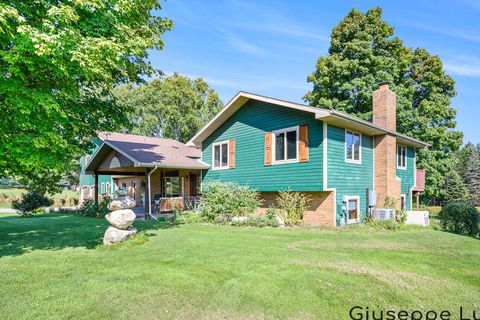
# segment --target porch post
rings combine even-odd
[[[150,187],[149,170],[148,168],[145,168],[145,193],[144,197],[145,201],[145,210],[146,214],[145,215],[146,219],[150,219],[149,213],[150,201],[149,197],[150,191]]]
[[[95,205],[98,206],[98,174],[99,173],[95,172],[94,177],[95,181],[94,196]]]
[[[420,194],[418,191],[416,194],[416,208],[418,212],[420,209]]]

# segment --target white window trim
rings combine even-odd
[[[299,161],[299,126],[294,126],[296,127],[293,127],[272,131],[272,164],[274,165],[283,164],[294,163],[298,163]],[[285,148],[285,159],[283,160],[275,160],[276,154],[276,135],[279,134],[289,132],[291,131],[296,131],[296,158],[294,159],[287,159],[287,154],[286,156],[287,148]],[[286,138],[286,133],[285,136]]]
[[[212,144],[212,170],[216,171],[217,170],[227,170],[229,169],[230,157],[230,152],[229,148],[230,148],[229,140],[225,140],[225,141],[216,142]],[[225,144],[227,145],[227,165],[225,166],[218,166],[220,167],[215,166],[215,146],[220,145],[220,162],[221,164],[221,155],[222,157],[221,150],[222,149],[221,145],[222,145]]]
[[[404,198],[405,208],[406,211],[407,209],[407,198],[406,194],[401,194],[400,197],[400,207],[401,205],[401,199]]]
[[[397,162],[397,168],[403,170],[407,170],[407,166],[408,158],[407,154],[408,152],[408,148],[406,146],[399,144],[397,144],[396,154],[397,154],[396,160]],[[398,164],[399,156],[400,156],[398,151],[399,147],[401,147],[405,149],[405,166],[402,166]]]
[[[106,184],[102,182],[101,185],[100,191],[101,190],[100,194],[102,194],[102,195],[106,193],[105,185]]]
[[[361,220],[360,201],[360,197],[358,196],[346,196],[346,202],[345,206],[346,208],[346,212],[347,224],[359,223]],[[356,200],[357,202],[357,211],[358,215],[357,219],[349,219],[348,216],[348,202],[351,200]]]
[[[345,162],[350,163],[357,164],[361,164],[362,162],[362,134],[358,132],[348,129],[345,128],[344,149],[344,156]],[[359,160],[349,159],[347,157],[347,132],[351,132],[350,133],[359,135],[360,144],[359,145]],[[352,152],[352,156],[354,154],[353,150]]]

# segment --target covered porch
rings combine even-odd
[[[89,161],[85,168],[85,173],[94,175],[96,184],[94,199],[98,204],[98,176],[103,175],[111,175],[117,188],[126,189],[129,196],[135,199],[137,205],[134,209],[138,218],[155,219],[177,210],[194,209],[197,203],[201,192],[201,182],[202,170],[209,167],[200,160],[200,151],[192,147],[188,147],[182,143],[174,140],[121,134],[112,134],[101,146]]]

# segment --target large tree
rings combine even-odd
[[[16,177],[27,183],[45,191],[54,188],[64,172],[69,172],[80,155],[91,147],[87,139],[99,130],[115,130],[127,124],[126,110],[117,106],[112,98],[112,89],[116,84],[141,81],[143,76],[150,76],[156,72],[146,59],[148,49],[163,49],[161,35],[172,27],[170,20],[151,14],[156,10],[161,9],[158,0],[110,0],[88,1],[82,0],[34,1],[12,0],[0,3],[0,176]]]
[[[455,164],[454,155],[462,143],[463,133],[454,131],[456,111],[451,107],[451,98],[456,95],[453,79],[445,73],[440,58],[420,48],[414,49],[406,47],[400,39],[394,36],[394,29],[381,19],[382,9],[374,8],[364,14],[354,9],[333,29],[331,36],[331,45],[327,56],[319,58],[315,70],[308,78],[308,82],[313,83],[313,89],[303,97],[312,105],[320,108],[333,109],[355,114],[364,119],[372,119],[372,92],[378,88],[378,83],[382,81],[390,81],[392,90],[397,94],[397,131],[430,143],[431,147],[418,153],[417,167],[427,169],[426,195],[429,199],[444,196],[444,177],[452,173]]]
[[[143,85],[138,86],[128,85],[116,88],[115,94],[120,105],[128,109],[131,126],[130,132],[134,134],[170,138],[185,142],[189,140],[201,127],[217,113],[223,105],[217,94],[202,78],[192,79],[174,73],[172,76],[157,78]]]
[[[461,164],[462,162],[460,173],[466,186],[470,192],[475,205],[480,205],[480,156],[478,150],[473,144],[469,143],[463,148],[463,158],[460,159]]]

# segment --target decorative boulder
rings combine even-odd
[[[124,210],[119,210],[113,211],[105,215],[105,218],[109,221],[111,225],[119,229],[125,230],[129,228],[132,224],[136,218],[136,216],[134,212],[130,209],[122,209]]]
[[[136,206],[136,202],[133,198],[126,196],[122,197],[119,197],[114,199],[109,203],[108,208],[111,212],[112,211],[127,209],[131,209],[135,207]]]
[[[115,192],[115,197],[123,197],[127,196],[128,193],[126,189],[117,189]]]
[[[126,230],[121,230],[116,228],[112,226],[110,226],[106,231],[104,235],[103,242],[106,246],[107,245],[118,243],[125,240],[130,237],[136,234],[137,231],[138,230],[132,227]]]

